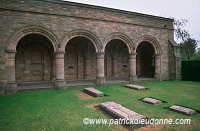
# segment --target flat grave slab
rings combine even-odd
[[[137,113],[122,106],[121,105],[114,102],[104,102],[106,103],[101,103],[100,106],[101,109],[105,111],[112,116],[116,118],[127,119],[146,119],[146,116],[142,115]]]
[[[102,97],[106,95],[102,92],[94,88],[84,88],[83,92],[84,91],[86,93],[91,95],[95,97]]]
[[[124,86],[126,87],[138,90],[144,90],[148,88],[145,87],[131,84]]]
[[[153,98],[145,98],[141,100],[147,103],[153,104],[154,105],[163,104],[163,101],[158,100]]]
[[[174,106],[169,107],[169,110],[171,110],[182,113],[189,115],[193,115],[197,113],[195,110],[188,108],[176,105],[172,105]]]

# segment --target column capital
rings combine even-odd
[[[129,59],[135,59],[137,54],[138,53],[129,53]]]
[[[65,52],[63,51],[57,51],[59,52],[54,52],[54,58],[57,59],[64,59]]]
[[[153,56],[158,57],[162,55],[163,54],[156,54]]]
[[[17,51],[8,50],[4,51],[8,54],[8,59],[15,59],[15,54],[16,56]]]
[[[18,52],[14,50],[5,50],[6,53],[12,53],[16,54]]]
[[[98,52],[96,53],[97,59],[103,59],[105,54],[104,52]]]
[[[55,51],[54,54],[65,54],[65,51]]]

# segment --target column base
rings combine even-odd
[[[129,83],[137,83],[137,76],[132,76],[130,77],[129,78]]]
[[[176,74],[176,76],[175,80],[180,81],[182,80],[182,75],[180,74]]]
[[[155,74],[154,77],[156,80],[157,81],[161,81],[162,79],[161,80],[161,75],[159,74]]]
[[[54,88],[57,90],[63,90],[67,89],[66,81],[64,80],[55,80],[54,84]]]
[[[18,92],[17,85],[18,84],[14,81],[15,82],[8,82],[6,88],[5,89],[5,93],[8,94],[13,94]]]
[[[97,78],[96,79],[96,86],[105,86],[106,85],[106,81],[105,77],[99,77]]]

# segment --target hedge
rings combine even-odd
[[[181,70],[182,76],[182,80],[191,81],[200,81],[200,60],[190,60],[188,61],[182,61],[182,66]]]

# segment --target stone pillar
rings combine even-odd
[[[132,83],[137,82],[136,66],[136,53],[130,53],[129,56],[129,83]]]
[[[112,62],[112,72],[113,70],[112,75],[114,77],[118,77],[118,56],[117,55],[113,55]]]
[[[104,57],[105,53],[101,52],[99,52],[95,55],[97,55],[97,72],[96,85],[99,86],[107,84],[106,83],[104,71]]]
[[[158,81],[159,81],[163,80],[161,78],[161,54],[155,54],[155,74],[154,78]]]
[[[91,61],[88,53],[86,53],[85,55],[84,53],[85,61],[85,70],[84,79],[86,79],[90,78],[91,70]]]
[[[16,51],[7,51],[7,59],[6,63],[7,77],[7,87],[6,85],[5,93],[9,93],[8,94],[12,93],[16,93],[18,91],[17,89],[17,85],[15,77],[15,57]]]
[[[54,84],[54,88],[58,90],[62,90],[67,88],[65,79],[64,78],[64,58],[65,52],[55,52],[55,65],[56,75],[56,79]]]
[[[55,67],[55,54],[53,54],[52,57],[51,70],[51,74],[52,72],[51,77],[51,81],[55,81],[56,68]]]

